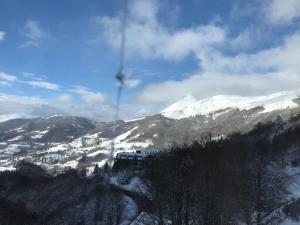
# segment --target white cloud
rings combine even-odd
[[[24,35],[28,38],[32,40],[36,40],[42,37],[43,37],[43,32],[42,32],[40,27],[39,26],[37,21],[31,20],[27,20],[24,25],[25,32]]]
[[[35,81],[21,81],[24,83],[29,85],[33,87],[42,88],[50,90],[57,90],[61,87],[59,85],[52,83],[43,81],[39,81],[33,80]]]
[[[105,94],[98,92],[94,92],[92,91],[88,88],[81,85],[76,85],[71,89],[69,91],[80,95],[81,100],[85,103],[89,105],[103,104],[108,102],[109,98]]]
[[[12,82],[17,80],[17,77],[13,75],[8,74],[0,71],[0,80],[7,81],[8,82]]]
[[[64,115],[81,116],[99,121],[104,121],[113,119],[114,112],[114,108],[110,102],[98,102],[97,95],[91,96],[90,100],[87,96],[79,100],[68,93],[64,93],[56,96],[52,98],[45,98],[25,96],[15,95],[11,95],[0,93],[0,120],[13,119],[11,118],[22,117],[28,118],[35,117],[47,117],[56,114]]]
[[[3,31],[0,31],[0,42],[4,40],[6,35],[7,34]]]
[[[149,23],[153,25],[155,25],[157,22],[157,16],[159,8],[158,3],[159,5],[159,2],[154,0],[133,0],[131,3],[130,7],[129,5],[130,10],[130,14],[137,22],[144,23]]]
[[[228,56],[222,55],[219,51],[215,51],[199,52],[197,56],[200,62],[202,67],[205,71],[214,72],[225,74],[232,74],[236,73],[245,74],[249,74],[258,72],[265,75],[268,71],[287,72],[291,72],[296,75],[300,75],[300,65],[298,62],[298,58],[300,54],[300,33],[295,33],[295,34],[288,36],[284,39],[282,44],[269,49],[262,50],[256,53],[250,54],[241,53],[234,56]]]
[[[35,73],[23,72],[22,71],[22,76],[25,78],[33,80],[42,81],[46,78],[43,76],[36,75]]]
[[[38,22],[34,20],[27,20],[24,24],[23,28],[21,29],[21,33],[25,36],[26,40],[23,44],[20,45],[20,48],[30,47],[30,46],[34,47],[38,47],[40,43],[40,39],[44,38],[45,36],[45,35]]]
[[[68,91],[75,93],[82,95],[89,94],[92,92],[89,90],[90,89],[86,87],[81,85],[75,85],[72,87],[73,88]]]
[[[126,30],[126,48],[130,49],[130,55],[135,53],[147,58],[163,58],[169,60],[181,60],[187,56],[203,49],[206,49],[218,44],[224,42],[226,34],[225,30],[213,24],[201,25],[175,31],[170,29],[159,22],[158,17],[159,6],[158,1],[152,0],[135,0],[129,7],[129,19]],[[119,49],[120,38],[121,22],[119,17],[99,17],[95,20],[101,25],[104,39],[112,48]]]
[[[129,88],[134,88],[140,85],[141,81],[142,80],[136,79],[126,79],[125,82],[125,86]]]
[[[152,113],[156,111],[165,104],[175,101],[183,95],[189,93],[201,98],[219,94],[253,95],[268,94],[273,92],[296,88],[300,86],[300,65],[298,59],[300,55],[300,33],[296,32],[292,35],[288,36],[277,46],[255,51],[245,51],[256,47],[260,40],[264,42],[266,27],[251,25],[235,36],[230,38],[228,34],[229,27],[222,27],[213,22],[175,30],[166,26],[159,21],[160,6],[158,1],[152,0],[133,1],[129,8],[129,19],[126,32],[127,38],[126,46],[131,54],[148,58],[156,58],[168,60],[181,60],[192,54],[198,61],[199,71],[182,80],[172,80],[168,73],[169,80],[147,86],[136,98],[135,106],[140,106],[141,111]],[[287,23],[293,21],[300,16],[300,0],[273,0],[268,2],[268,9],[263,9],[271,23]],[[120,30],[121,22],[119,17],[98,17],[97,22],[101,25],[104,39],[113,49],[118,49],[120,41]],[[226,53],[225,49],[230,49],[231,54]],[[239,52],[234,54],[231,52]]]
[[[0,80],[0,86],[10,86],[11,84],[9,82]]]
[[[15,82],[17,79],[18,78],[14,76],[3,72],[1,70],[0,72],[0,86],[11,86],[13,82]]]
[[[67,93],[59,95],[56,99],[60,102],[65,103],[71,102],[73,100],[73,96],[69,94],[65,94]]]
[[[16,115],[19,114],[26,115],[30,113],[31,111],[30,106],[33,107],[43,104],[44,102],[42,99],[34,97],[21,96],[5,94],[0,94],[0,115],[8,115],[12,114]]]
[[[108,96],[100,92],[93,91],[86,87],[77,85],[75,86],[66,93],[60,94],[52,98],[47,98],[31,96],[0,93],[0,121],[20,117],[30,118],[33,117],[47,117],[56,114],[81,116],[99,121],[113,120],[115,112],[115,107]],[[59,90],[60,86],[56,84],[48,82],[36,80],[24,80],[12,75],[0,71],[0,85],[10,85],[14,82],[16,83],[29,85],[35,87],[51,90]],[[29,73],[29,77],[35,76],[37,75]],[[76,93],[76,96],[72,95]],[[129,108],[126,112],[129,112]]]
[[[271,23],[276,24],[285,24],[291,22],[300,17],[300,1],[298,0],[270,0],[267,5],[265,9],[265,11],[267,18]]]
[[[107,97],[104,94],[100,93],[89,93],[91,94],[87,94],[81,95],[81,98],[83,102],[89,105],[103,104],[104,103],[107,101]]]
[[[138,101],[143,104],[154,103],[164,103],[168,104],[177,100],[187,93],[189,93],[200,99],[220,94],[237,95],[242,95],[246,96],[253,95],[261,95],[284,90],[291,88],[297,89],[300,84],[300,80],[295,77],[290,79],[286,79],[285,75],[273,73],[263,75],[259,74],[244,75],[240,74],[233,75],[204,73],[206,74],[200,74],[194,75],[184,80],[178,81],[169,80],[161,83],[148,86],[138,97]]]
[[[235,56],[226,56],[215,50],[203,52],[199,52],[197,56],[202,69],[201,71],[183,80],[176,81],[172,80],[150,85],[141,93],[137,97],[138,102],[143,104],[152,103],[171,103],[187,93],[193,94],[196,98],[204,98],[219,94],[254,95],[261,95],[291,89],[297,89],[300,85],[300,64],[297,62],[300,54],[300,34],[297,33],[287,37],[282,44],[276,47],[258,52],[253,54],[239,54]]]
[[[10,113],[8,114],[0,114],[0,122],[3,122],[11,119],[22,118],[26,118],[26,114],[22,113]]]
[[[41,88],[51,90],[59,90],[60,88],[61,87],[57,84],[45,81],[42,80],[42,78],[32,73],[24,73],[22,74],[27,80],[19,78],[19,77],[0,71],[0,85],[5,86],[10,86],[15,83],[24,84],[29,85],[36,88]]]
[[[266,35],[266,31],[265,27],[254,26],[250,26],[248,27],[247,27],[236,36],[229,40],[229,45],[232,49],[240,51],[242,51],[250,49],[254,46],[256,46],[264,39],[264,35]]]

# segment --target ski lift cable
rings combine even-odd
[[[125,49],[126,35],[127,17],[127,0],[123,0],[123,14],[121,35],[120,58],[120,62],[119,73],[122,72],[123,72],[124,61]],[[122,83],[121,80],[120,82]],[[117,78],[118,80],[118,77]]]
[[[115,118],[114,118],[112,130],[113,136],[110,155],[109,162],[112,166],[113,156],[114,158],[115,144],[116,130],[117,122],[119,118],[119,114],[121,101],[121,98],[123,87],[125,84],[124,66],[125,48],[126,36],[127,16],[127,0],[123,0],[123,14],[121,32],[120,54],[120,56],[119,69],[116,75],[116,78],[119,83],[118,91],[117,92]]]

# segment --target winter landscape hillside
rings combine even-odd
[[[65,223],[70,224],[80,220],[84,224],[94,224],[94,220],[106,224],[119,224],[118,220],[125,224],[148,224],[157,223],[161,220],[171,224],[203,224],[207,220],[209,224],[221,224],[220,218],[233,224],[251,224],[253,220],[258,224],[297,224],[300,218],[300,170],[299,133],[300,119],[299,90],[282,92],[266,96],[249,97],[231,96],[216,96],[208,99],[198,100],[188,94],[159,113],[151,116],[123,121],[116,121],[117,132],[113,132],[114,122],[97,122],[79,117],[61,116],[57,115],[46,118],[24,119],[14,119],[0,123],[1,141],[0,146],[2,191],[1,197],[4,205],[0,206],[0,218],[7,223],[19,224],[19,219],[24,218],[29,224],[50,223]],[[112,173],[106,163],[109,158],[113,138],[115,142],[115,161]],[[53,203],[55,193],[61,195],[72,187],[73,194]],[[139,168],[135,166],[135,151],[141,152],[144,161]],[[51,216],[62,204],[67,208],[69,214]],[[231,211],[223,211],[219,198],[232,206]],[[172,199],[167,193],[182,194],[180,199]],[[30,200],[25,192],[34,192],[36,197]],[[175,201],[179,208],[172,208],[170,201]],[[44,207],[54,207],[45,215]],[[112,216],[107,218],[106,210],[111,210]],[[101,215],[93,211],[95,207],[100,209]],[[50,188],[60,187],[53,194]],[[240,212],[234,210],[242,207],[246,211]],[[207,193],[194,196],[196,191]],[[213,194],[212,199],[206,199],[209,193]],[[111,201],[117,201],[119,205],[111,205]],[[9,219],[12,215],[17,215],[16,220]],[[198,178],[205,183],[197,184]],[[106,174],[111,174],[108,182]],[[99,196],[107,196],[100,201]],[[193,210],[203,210],[200,214]],[[209,184],[204,180],[210,177]],[[170,177],[165,180],[159,176]],[[107,190],[107,181],[111,187]],[[38,187],[44,188],[41,193]],[[256,180],[260,179],[259,187]],[[26,181],[27,188],[23,187]],[[44,199],[42,204],[39,199]],[[77,212],[76,206],[81,212]]]
[[[300,0],[221,0],[162,0],[56,0],[0,0],[0,225],[300,225]]]
[[[48,142],[48,149],[44,150],[35,139],[30,148],[2,154],[4,163],[9,163],[11,158],[20,160],[15,163],[16,171],[8,171],[14,170],[13,165],[2,164],[0,192],[0,224],[84,224],[137,224],[141,225],[160,224],[259,224],[263,225],[274,224],[283,225],[298,224],[300,217],[300,154],[299,150],[300,116],[297,105],[292,108],[282,108],[278,111],[263,113],[264,107],[242,111],[235,109],[223,118],[227,133],[222,135],[205,130],[199,139],[180,139],[181,143],[157,149],[150,148],[158,153],[144,158],[141,167],[136,167],[134,158],[128,158],[126,154],[117,158],[112,169],[105,165],[109,151],[110,138],[107,140],[107,148],[95,148],[95,141],[99,141],[98,145],[105,143],[98,135],[100,129],[109,135],[110,123],[106,124],[89,123],[81,118],[68,118],[55,117],[43,119],[7,121],[18,132],[20,127],[37,120],[45,126],[37,126],[39,130],[44,127],[50,132],[48,120],[55,121],[56,126],[60,125],[69,127],[77,127],[83,131],[84,143],[76,140],[82,136],[69,140],[69,144],[58,142]],[[120,142],[120,151],[129,151],[126,147],[129,142],[131,133],[144,123],[152,124],[155,119],[165,123],[165,133],[174,126],[185,128],[176,124],[181,121],[189,124],[210,123],[217,119],[209,115],[189,117],[176,120],[160,115],[132,121],[121,121],[117,123],[124,129],[116,138],[116,143]],[[33,125],[27,125],[31,129],[21,134],[29,139],[34,132]],[[57,154],[56,161],[49,162],[48,155]],[[245,123],[246,118],[250,126],[232,126],[237,123]],[[63,128],[64,139],[77,132],[69,133]],[[148,147],[144,145],[136,148],[146,152]],[[181,136],[173,131],[168,138]],[[39,156],[47,160],[41,162]],[[67,120],[67,124],[61,122]]]
[[[1,162],[0,166],[1,170],[14,169],[14,165],[18,160],[26,159],[54,171],[60,171],[67,167],[78,168],[86,167],[91,171],[95,164],[104,165],[110,152],[112,140],[114,137],[116,152],[140,150],[155,151],[163,151],[173,145],[191,144],[195,141],[201,141],[208,137],[214,140],[223,139],[234,133],[245,133],[250,131],[259,123],[266,123],[275,121],[280,117],[284,122],[300,112],[299,90],[294,91],[281,92],[266,96],[249,97],[231,96],[215,96],[208,99],[198,100],[188,94],[156,115],[124,121],[117,121],[117,129],[115,134],[113,130],[113,122],[97,122],[78,117],[56,116],[47,118],[27,119],[15,119],[0,123],[1,137],[0,141]]]

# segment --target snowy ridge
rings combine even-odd
[[[138,117],[140,118],[136,118],[123,121],[126,123],[133,122],[134,122],[145,119],[145,117]]]
[[[212,97],[200,100],[199,101],[190,95],[185,96],[184,98],[176,102],[162,111],[161,114],[166,117],[173,119],[179,119],[191,117],[198,115],[207,115],[212,114],[218,111],[229,109],[229,108],[243,110],[247,110],[252,109],[256,107],[262,107],[265,109],[259,113],[265,113],[277,110],[281,110],[289,108],[294,108],[299,106],[294,100],[300,98],[300,88],[299,90],[287,91],[275,93],[270,95],[262,96],[253,96],[245,97],[233,95],[219,95]]]

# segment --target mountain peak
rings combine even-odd
[[[169,118],[170,114],[174,114],[173,117],[175,117],[182,113],[188,107],[193,104],[197,103],[197,99],[193,96],[190,94],[186,94],[178,101],[174,103],[162,111],[161,114]]]

